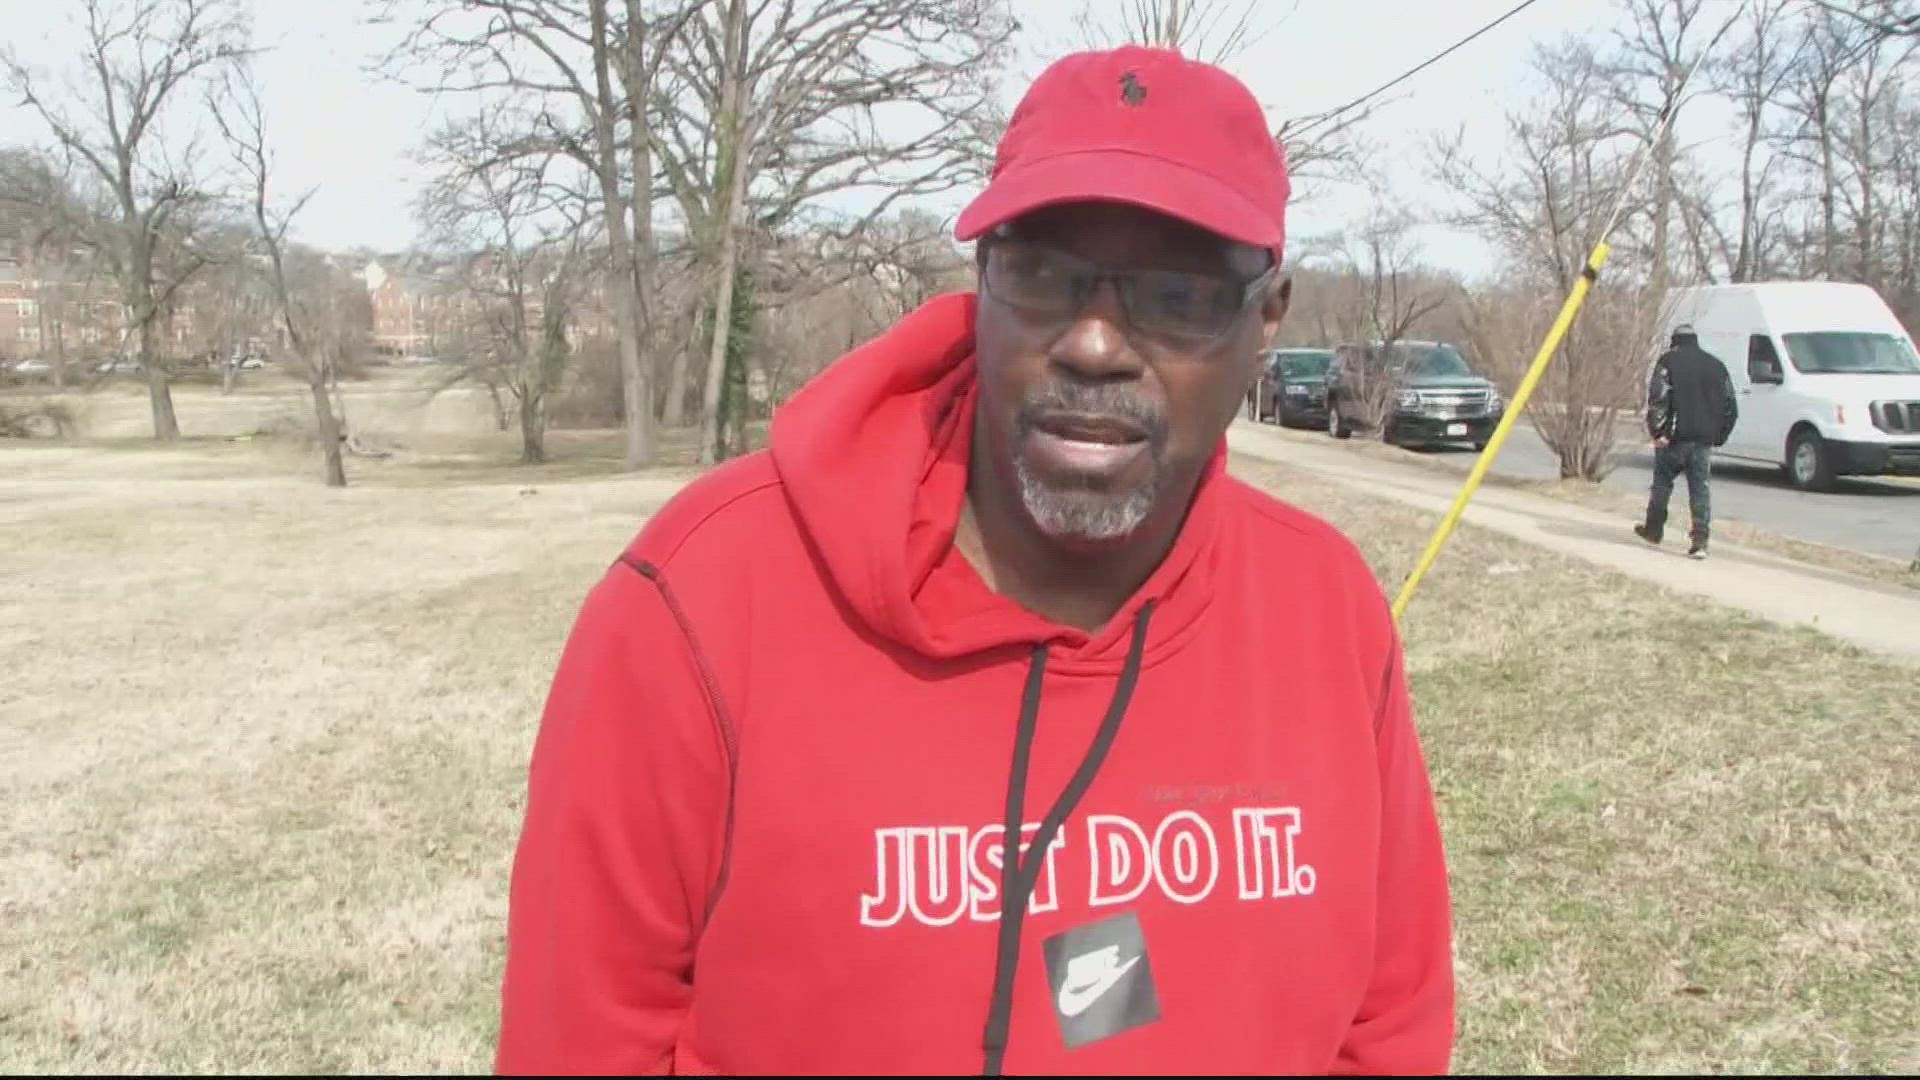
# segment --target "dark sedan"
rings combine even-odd
[[[1305,348],[1283,348],[1270,351],[1267,355],[1258,393],[1258,419],[1291,427],[1319,427],[1326,423],[1326,376],[1334,355],[1331,349]]]

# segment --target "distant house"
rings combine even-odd
[[[71,361],[92,359],[113,351],[120,339],[122,308],[109,281],[87,274],[84,258],[63,263],[34,260],[30,255],[0,255],[0,359],[14,360],[64,354]]]
[[[437,356],[457,347],[472,305],[461,280],[460,266],[455,260],[417,254],[377,256],[366,264],[360,274],[367,287],[372,314],[371,338],[374,351],[391,355],[420,355]]]
[[[39,354],[40,331],[36,299],[30,293],[25,281],[25,273],[18,258],[0,257],[0,360],[11,360]]]

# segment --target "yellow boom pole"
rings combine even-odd
[[[1610,246],[1603,240],[1593,250],[1579,279],[1571,291],[1489,441],[1415,568],[1403,586],[1393,606],[1395,620],[1400,618],[1419,584],[1432,566],[1525,407],[1555,352],[1565,337],[1611,252]]]

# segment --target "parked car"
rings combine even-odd
[[[1475,371],[1456,347],[1442,342],[1402,340],[1392,343],[1344,344],[1337,347],[1327,375],[1327,430],[1336,438],[1349,438],[1357,424],[1365,425],[1370,417],[1379,415],[1385,441],[1403,445],[1466,443],[1483,450],[1504,415],[1504,402],[1495,384]]]
[[[1877,291],[1866,285],[1828,282],[1768,282],[1676,289],[1665,331],[1691,324],[1701,347],[1725,364],[1738,395],[1740,415],[1727,444],[1716,452],[1724,457],[1782,467],[1798,489],[1827,490],[1842,475],[1920,475],[1920,359],[1914,341]]]
[[[1259,411],[1256,418],[1263,422],[1273,421],[1285,426],[1319,426],[1325,423],[1326,399],[1326,374],[1334,355],[1333,350],[1320,348],[1280,348],[1267,352],[1258,390]]]

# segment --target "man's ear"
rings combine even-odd
[[[1291,276],[1283,273],[1265,295],[1261,307],[1262,329],[1262,351],[1272,348],[1284,320],[1290,308],[1293,280]]]

